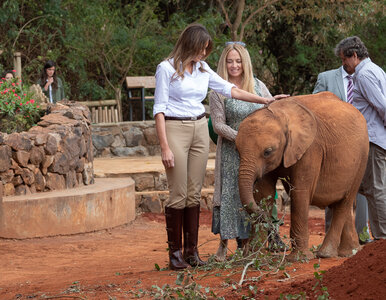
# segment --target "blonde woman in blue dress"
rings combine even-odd
[[[265,104],[240,101],[231,97],[225,97],[216,92],[211,92],[209,97],[211,117],[214,130],[218,135],[216,155],[215,176],[215,188],[213,200],[213,207],[212,232],[216,234],[220,234],[221,239],[218,250],[216,254],[216,259],[220,261],[225,260],[227,251],[227,244],[229,239],[237,239],[238,247],[242,247],[242,240],[246,240],[249,236],[250,227],[246,223],[246,214],[240,200],[238,184],[239,155],[235,145],[235,140],[239,126],[243,119],[255,110],[262,108]],[[272,96],[264,83],[257,79],[253,75],[252,66],[250,57],[244,43],[240,42],[228,42],[219,60],[217,72],[222,78],[237,86],[238,88],[260,96],[266,98],[271,98]],[[279,236],[276,233],[274,241],[278,244],[282,243]],[[288,95],[279,95],[279,97],[284,97]]]

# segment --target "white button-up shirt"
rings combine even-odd
[[[191,74],[185,70],[184,79],[176,78],[176,71],[173,66],[173,60],[168,61],[166,60],[157,65],[156,76],[155,98],[153,110],[153,116],[159,113],[164,113],[165,116],[176,117],[193,117],[201,115],[205,112],[205,108],[201,102],[206,98],[208,91],[208,87],[228,98],[231,98],[231,89],[236,86],[223,79],[209,67],[207,63],[203,61],[195,64]],[[206,72],[201,72],[199,69],[201,63]]]
[[[356,73],[354,80],[353,100],[352,104],[363,114],[367,122],[368,133],[370,142],[374,143],[384,149],[386,149],[386,75],[382,68],[373,63],[370,58],[365,58],[355,68]]]

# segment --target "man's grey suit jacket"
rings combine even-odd
[[[346,102],[347,102],[346,95],[344,89],[344,87],[342,75],[342,68],[340,67],[341,68],[326,71],[319,74],[314,89],[313,94],[325,91],[329,91],[333,93],[337,96],[342,100]]]

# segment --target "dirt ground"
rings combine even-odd
[[[164,216],[156,214],[145,214],[140,216],[131,224],[108,230],[84,234],[24,240],[0,240],[0,299],[131,299],[135,298],[156,299],[157,287],[167,291],[164,285],[169,284],[172,288],[176,287],[177,272],[166,269],[168,260]],[[386,241],[378,241],[366,245],[358,254],[351,258],[316,259],[303,263],[286,264],[284,269],[268,276],[257,282],[252,280],[261,274],[250,269],[247,273],[247,282],[241,287],[236,286],[241,276],[242,267],[230,270],[221,269],[208,271],[189,270],[195,282],[202,286],[202,292],[211,291],[218,297],[222,296],[226,299],[241,299],[242,295],[249,297],[243,299],[277,299],[281,293],[294,295],[303,292],[312,298],[316,281],[314,273],[314,264],[320,262],[320,270],[328,270],[323,276],[322,284],[326,285],[332,299],[385,299],[386,279],[384,254],[386,249]],[[206,259],[216,251],[219,239],[210,232],[211,216],[210,211],[202,211],[201,216],[199,241],[201,245],[199,249],[201,258]],[[310,247],[319,245],[324,237],[324,211],[313,208],[310,212],[309,230],[310,234]],[[280,229],[281,235],[289,235],[289,216],[285,216],[285,223]],[[234,251],[236,247],[235,241],[230,241],[230,250]],[[162,269],[156,270],[155,263]]]

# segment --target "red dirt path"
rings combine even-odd
[[[167,283],[175,287],[177,273],[169,270],[156,271],[155,264],[163,268],[167,267],[166,236],[164,216],[155,214],[146,214],[139,217],[131,224],[108,230],[85,234],[24,240],[0,240],[0,299],[115,299],[132,299],[139,295],[146,299],[152,299],[151,293],[152,285],[162,286]],[[378,241],[367,245],[355,256],[349,259],[337,258],[320,260],[320,270],[328,270],[322,279],[333,299],[385,299],[386,287],[385,259],[386,241]],[[208,277],[204,271],[192,272],[197,283],[204,287],[210,287],[218,296],[222,296],[226,299],[240,299],[242,294],[247,296],[249,285],[257,285],[260,294],[254,295],[255,299],[277,299],[281,292],[293,294],[306,291],[308,295],[312,295],[314,264],[319,261],[315,259],[307,263],[295,263],[257,283],[249,281],[240,289],[232,289],[232,284],[236,284],[240,279],[240,273],[228,277],[229,271],[221,270],[210,271]],[[199,242],[203,244],[200,248],[201,258],[206,259],[217,250],[218,238],[210,232],[211,216],[209,211],[202,211]],[[323,211],[314,209],[310,211],[310,247],[322,243],[324,228]],[[280,229],[282,235],[289,233],[289,221],[287,216],[286,222]],[[247,277],[259,276],[258,272],[248,271]],[[235,250],[235,242],[231,240],[230,249]]]

